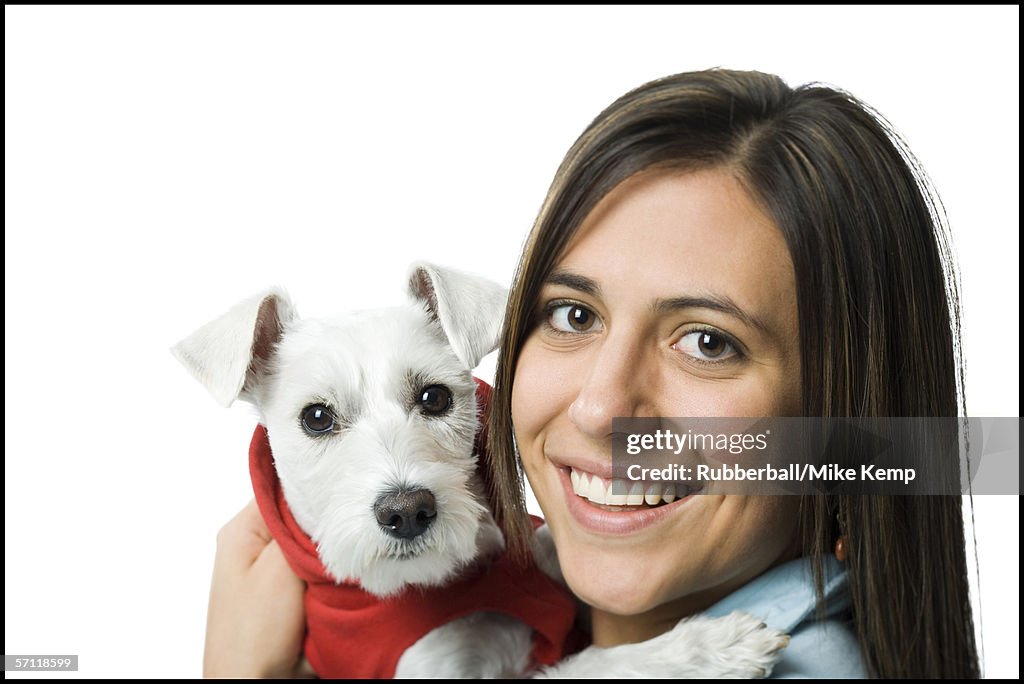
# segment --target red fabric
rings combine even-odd
[[[576,607],[567,592],[532,563],[524,568],[503,554],[487,566],[474,568],[441,588],[410,588],[383,601],[352,582],[335,583],[320,561],[314,544],[295,521],[285,501],[275,470],[266,431],[262,424],[256,428],[250,447],[250,471],[257,502],[267,525],[296,574],[306,582],[305,605],[307,628],[304,652],[319,677],[342,678],[393,678],[400,655],[427,633],[451,620],[479,611],[501,612],[518,619],[534,628],[533,660],[536,665],[553,664],[579,646],[579,638],[573,627]],[[491,387],[478,380],[477,400],[485,407]]]

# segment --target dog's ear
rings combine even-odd
[[[278,288],[272,288],[241,302],[224,315],[208,323],[172,347],[171,352],[214,397],[222,406],[229,406],[245,392],[250,392],[258,384],[287,323],[296,317],[296,312],[286,293]]]
[[[456,270],[444,268],[421,262],[413,265],[410,270],[409,289],[413,297],[424,304],[431,316],[439,322],[458,358],[470,369],[475,368],[483,357],[498,347],[507,297],[507,290],[493,281]]]

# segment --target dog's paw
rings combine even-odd
[[[714,618],[702,616],[681,622],[673,631],[680,630],[682,637],[690,642],[690,648],[699,647],[701,654],[695,658],[703,671],[697,677],[756,678],[768,676],[781,656],[781,652],[789,644],[790,638],[787,634],[769,627],[760,619],[745,613],[735,612],[722,618]]]
[[[534,674],[534,678],[583,678],[608,677],[623,678],[754,678],[768,676],[789,641],[787,634],[768,628],[761,620],[739,612],[720,618],[698,616],[682,620],[672,630],[643,642],[604,648],[590,647],[552,667]]]

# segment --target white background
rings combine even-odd
[[[199,676],[208,585],[216,532],[250,497],[245,454],[254,419],[244,408],[222,410],[168,353],[170,344],[270,282],[287,286],[304,315],[320,315],[400,301],[406,264],[421,257],[509,281],[523,241],[562,155],[588,122],[618,95],[654,77],[713,65],[775,72],[794,85],[817,79],[843,87],[882,111],[907,138],[942,194],[954,230],[963,278],[969,413],[979,416],[1018,416],[1019,8],[695,8],[368,8],[14,7],[5,14],[5,653],[79,653],[82,676]],[[1018,675],[1018,498],[979,496],[974,501],[988,675]]]

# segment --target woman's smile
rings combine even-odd
[[[608,473],[609,467],[581,467],[565,465],[562,459],[548,456],[549,464],[546,469],[548,477],[556,477],[564,497],[566,509],[580,532],[613,535],[631,534],[654,527],[674,514],[685,505],[696,504],[697,494],[688,491],[677,497],[675,484],[635,482],[603,476],[594,471]]]

